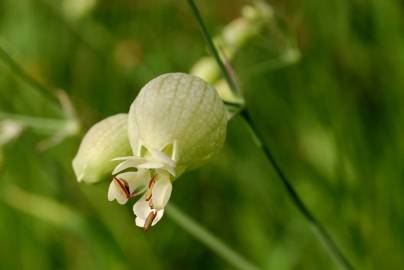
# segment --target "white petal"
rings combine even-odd
[[[135,222],[137,226],[143,228],[145,224],[145,220],[140,218],[141,217],[136,217]]]
[[[169,157],[164,153],[161,151],[150,149],[147,150],[152,154],[152,155],[154,159],[166,164],[172,167],[176,166],[175,165],[175,162]]]
[[[153,226],[159,221],[160,221],[163,216],[164,212],[164,209],[160,210],[158,210],[156,216],[153,221],[151,225],[152,226]],[[136,217],[135,222],[137,226],[143,228],[145,224],[145,219],[139,218],[141,217]],[[151,209],[150,211],[152,211]]]
[[[140,162],[133,160],[129,159],[129,160],[124,161],[117,165],[114,170],[113,169],[112,175],[114,175],[120,172],[129,168],[133,167],[135,168]]]
[[[164,167],[164,164],[160,162],[148,161],[150,162],[146,162],[139,165],[136,167],[140,168],[155,169]]]
[[[172,184],[169,178],[165,177],[158,180],[157,181],[153,187],[152,192],[152,198],[153,208],[160,210],[164,208],[168,202],[170,198],[172,190]]]
[[[125,193],[122,191],[118,183],[114,180],[110,183],[108,191],[108,200],[111,201],[115,200],[120,204],[125,204],[128,200]]]
[[[127,182],[133,181],[133,180],[137,178],[139,174],[138,173],[137,171],[129,171],[127,172],[121,173],[116,176],[116,178],[122,179],[126,181]]]
[[[148,215],[151,210],[150,206],[148,201],[146,201],[146,196],[142,196],[134,205],[133,207],[133,211],[136,216],[145,221]]]
[[[167,171],[168,173],[175,177],[176,175],[176,171],[174,167],[165,166],[161,169]]]
[[[112,159],[112,161],[121,161],[130,160],[134,160],[143,159],[137,156],[123,156],[121,157],[117,157]]]
[[[150,208],[149,203],[150,202],[146,201],[146,197],[145,195],[135,203],[133,207],[133,211],[135,215],[138,218],[136,218],[139,222],[140,225],[142,220],[143,224],[143,225],[151,211],[156,211],[155,209]],[[165,209],[157,210],[157,212],[157,214],[152,224],[153,225],[157,223],[162,217],[164,212],[164,210]],[[139,226],[142,227],[144,226]]]
[[[160,221],[163,216],[164,212],[164,209],[160,209],[162,210],[159,210],[158,209],[157,214],[152,223],[152,227],[153,226],[159,221]]]
[[[117,177],[125,180],[128,184],[130,193],[134,192],[137,189],[142,186],[147,187],[148,182],[149,182],[151,177],[149,171],[147,170],[141,169],[135,172],[127,172],[119,174]]]

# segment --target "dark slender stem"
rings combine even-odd
[[[322,224],[317,220],[304,203],[279,165],[273,155],[269,147],[264,142],[263,138],[260,134],[251,117],[247,107],[245,107],[240,113],[250,130],[256,144],[263,152],[268,160],[274,168],[293,203],[309,223],[325,245],[328,250],[339,263],[342,267],[348,270],[353,270],[354,268],[336,244]],[[201,15],[194,1],[192,0],[187,0],[202,31],[202,33],[208,45],[210,52],[214,57],[231,89],[235,94],[239,94],[239,90],[235,82],[226,68],[213,42]]]
[[[59,106],[60,104],[58,99],[56,95],[52,91],[28,74],[10,55],[0,46],[0,60],[3,61],[6,66],[16,75],[39,92],[44,96],[50,100],[60,108]]]
[[[263,151],[268,160],[272,165],[278,175],[290,198],[294,204],[306,219],[312,227],[317,233],[320,238],[323,242],[326,247],[334,257],[340,264],[343,267],[348,270],[352,270],[353,267],[336,244],[327,231],[318,220],[317,220],[304,203],[292,185],[290,181],[274,157],[268,145],[264,143],[263,138],[259,132],[249,113],[247,109],[244,109],[240,114],[243,118],[247,124],[252,134],[258,147]]]
[[[221,59],[218,51],[215,46],[206,26],[202,17],[194,1],[192,0],[188,0],[188,2],[202,32],[205,40],[207,44],[208,48],[212,55],[216,60],[217,64],[219,65],[223,75],[230,87],[235,93],[239,97],[240,93],[238,86],[234,79],[230,74],[225,65]]]

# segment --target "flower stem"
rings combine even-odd
[[[28,74],[0,45],[0,60],[4,62],[4,63],[10,70],[24,81],[31,86],[48,99],[53,103],[57,106],[56,107],[60,109],[59,104],[59,100],[55,94],[54,95],[54,91],[52,91]]]
[[[338,247],[325,228],[315,217],[307,207],[294,188],[284,172],[275,159],[269,147],[265,144],[263,139],[253,121],[247,107],[244,107],[240,112],[240,114],[243,118],[248,126],[256,145],[262,150],[266,157],[273,167],[278,175],[280,180],[285,188],[291,200],[304,217],[312,227],[329,252],[344,269],[350,270],[354,269],[349,261]],[[199,11],[194,1],[192,0],[187,0],[195,17],[202,31],[202,33],[206,41],[211,54],[212,54],[220,68],[230,88],[235,94],[239,94],[240,92],[234,79],[226,68],[215,46]]]
[[[341,266],[348,270],[352,270],[353,267],[336,244],[327,231],[323,226],[314,216],[307,207],[294,188],[284,172],[280,167],[278,163],[274,157],[268,145],[264,143],[263,139],[253,121],[248,110],[244,109],[240,114],[244,119],[247,124],[256,144],[262,151],[272,165],[278,175],[290,198],[295,205],[312,227],[326,247],[329,251],[334,257]]]
[[[210,232],[204,228],[176,207],[173,203],[169,203],[165,209],[168,216],[178,225],[212,250],[217,254],[236,268],[242,270],[258,270],[259,268],[255,266],[233,250]]]
[[[53,133],[60,130],[64,127],[65,127],[67,123],[70,120],[61,119],[43,118],[39,117],[35,117],[23,115],[15,114],[11,114],[0,111],[0,120],[7,119],[11,120],[16,121],[21,124],[25,127],[28,127],[36,129],[46,133],[48,132]]]

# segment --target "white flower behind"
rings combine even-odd
[[[82,140],[77,153],[72,162],[72,166],[78,182],[93,183],[97,183],[104,180],[109,177],[117,162],[111,162],[112,159],[118,156],[129,155],[131,151],[127,135],[127,130],[128,114],[117,114],[102,120],[91,127],[87,132]]]

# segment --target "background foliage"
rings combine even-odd
[[[35,128],[35,119],[31,119],[21,135],[0,149],[0,252],[1,268],[8,269],[231,269],[226,263],[167,218],[147,234],[136,228],[129,204],[126,208],[106,201],[107,183],[93,186],[79,185],[74,179],[71,163],[83,133],[90,125],[107,116],[126,111],[142,85],[158,74],[175,71],[187,72],[206,51],[200,32],[185,1],[101,1],[0,0],[0,43],[33,77],[47,85],[63,89],[71,98],[83,128],[81,132],[44,151],[38,150],[38,143],[50,136],[48,129]],[[400,0],[311,0],[297,1],[270,1],[277,18],[275,25],[244,47],[233,63],[256,122],[301,196],[358,269],[400,269],[404,267],[404,169],[403,115],[404,111],[404,6]],[[172,201],[242,254],[265,269],[332,269],[337,268],[310,228],[293,206],[262,153],[255,147],[243,122],[238,116],[230,123],[226,145],[222,152],[206,166],[183,176],[175,185]],[[41,118],[63,118],[50,102],[0,62],[0,112]],[[218,33],[228,22],[237,17],[246,1],[198,1],[212,33]],[[284,48],[278,36],[286,36],[296,40],[301,56],[297,64],[283,65],[277,62]],[[75,14],[72,4],[94,2],[94,7]]]

